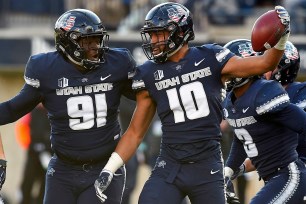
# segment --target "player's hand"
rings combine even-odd
[[[280,6],[275,6],[275,11],[277,12],[279,19],[280,17],[281,22],[285,27],[286,25],[286,30],[284,34],[288,33],[289,31],[290,33],[290,16],[288,12],[284,7]]]
[[[243,163],[239,168],[239,170],[238,168],[230,178],[232,180],[233,180],[242,175],[245,173],[245,166]]]
[[[6,167],[7,161],[2,159],[0,159],[0,190],[1,190],[4,183],[6,179]]]
[[[229,177],[225,177],[225,184],[226,194],[226,198],[227,204],[240,204],[239,200],[235,193],[234,188],[234,186],[230,178]]]
[[[94,187],[95,185],[96,194],[100,201],[103,203],[106,201],[107,197],[103,192],[107,189],[112,180],[113,176],[113,173],[107,170],[103,169],[100,174],[98,178],[95,182]]]

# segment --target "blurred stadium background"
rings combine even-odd
[[[54,50],[53,30],[55,21],[66,10],[77,8],[84,8],[92,10],[100,16],[110,35],[109,47],[126,47],[130,49],[138,63],[142,63],[146,59],[141,48],[141,39],[139,31],[147,11],[154,6],[165,1],[160,0],[44,0],[0,0],[0,101],[6,101],[18,93],[24,83],[23,78],[24,67],[30,55]],[[250,38],[251,29],[256,19],[262,14],[278,5],[282,5],[287,8],[291,16],[291,25],[292,33],[290,39],[299,50],[301,57],[301,69],[298,80],[303,82],[306,77],[306,0],[226,0],[176,0],[176,2],[182,3],[192,11],[194,19],[196,38],[191,44],[196,45],[215,42],[222,45],[231,40],[239,38]],[[11,204],[18,203],[18,191],[24,164],[25,152],[16,142],[14,127],[15,123],[0,127],[8,163],[6,182],[1,192]],[[134,203],[143,184],[149,173],[149,169],[146,165],[142,165],[138,178],[138,184],[133,197]],[[247,201],[260,187],[256,174],[250,177],[251,182],[247,192]]]

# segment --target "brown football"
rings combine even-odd
[[[254,24],[252,30],[251,36],[251,40],[252,46],[254,51],[259,52],[264,51],[273,47],[274,47],[281,37],[285,31],[285,27],[282,23],[275,10],[270,10],[259,17]]]

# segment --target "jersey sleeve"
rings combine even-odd
[[[266,81],[266,83],[262,86],[261,87],[259,91],[257,92],[255,100],[255,108],[258,115],[262,115],[268,113],[274,113],[281,110],[290,104],[290,100],[288,95],[281,85],[281,84],[275,81]]]
[[[228,49],[221,46],[217,44],[208,44],[206,45],[202,45],[205,46],[205,47],[210,49],[214,52],[216,60],[220,63],[222,67],[224,66],[231,57],[235,56],[235,54],[233,53]]]
[[[131,53],[128,49],[124,49],[125,52],[127,57],[127,65],[128,63],[127,72],[127,80],[123,89],[123,95],[127,98],[131,99],[132,100],[136,100],[136,94],[134,90],[132,88],[132,80],[135,74],[136,64],[136,62]]]
[[[24,73],[25,84],[21,90],[16,96],[9,100],[0,104],[0,125],[8,124],[9,123],[14,122],[35,108],[38,103],[43,99],[38,89],[40,87],[40,83],[37,76],[34,74],[36,73],[34,69],[35,68],[36,60],[35,60],[38,55],[34,56],[31,56],[28,61],[26,66],[25,75]]]
[[[138,92],[139,91],[144,90],[146,89],[145,84],[142,78],[142,73],[139,65],[136,69],[135,75],[134,75],[133,79],[133,83],[132,87],[134,91]]]
[[[234,170],[234,172],[237,170],[247,157],[247,156],[244,150],[242,142],[238,140],[239,139],[235,136],[233,139],[230,152],[228,157],[226,161],[226,166],[227,166]]]
[[[295,105],[290,103],[280,111],[276,112],[270,117],[266,118],[271,122],[276,122],[280,124],[281,126],[286,127],[297,133],[301,134],[306,135],[306,113],[301,109]]]
[[[40,81],[37,75],[38,71],[36,70],[34,70],[38,67],[37,64],[37,57],[38,59],[40,55],[35,55],[30,57],[26,65],[24,76],[24,81],[25,79],[26,84],[35,88],[39,88],[40,86]]]
[[[7,101],[0,104],[0,125],[8,124],[9,123],[14,122],[23,116],[31,111],[41,100],[41,96],[37,90],[38,89],[33,87],[26,84],[25,84],[21,91],[13,98]]]
[[[299,107],[305,111],[306,111],[306,86],[303,86],[302,88],[298,90],[294,97],[291,101],[291,102],[295,104]]]

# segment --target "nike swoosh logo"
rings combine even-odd
[[[249,108],[249,107],[245,109],[242,109],[242,112],[245,113],[246,113]]]
[[[203,62],[205,58],[204,57],[201,61],[197,62],[194,63],[194,66],[197,66]]]
[[[109,76],[103,77],[101,76],[100,80],[103,81],[111,76],[111,74],[107,75]]]
[[[220,171],[220,170],[215,171],[211,170],[210,173],[211,174],[213,175],[214,174]]]

